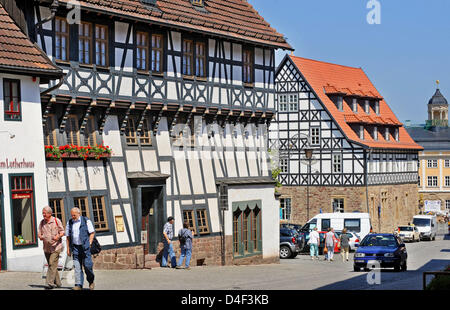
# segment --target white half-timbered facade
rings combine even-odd
[[[276,73],[277,111],[276,120],[270,127],[271,148],[279,149],[280,167],[279,181],[283,184],[282,206],[286,204],[291,205],[292,219],[283,215],[285,219],[304,222],[319,212],[348,212],[357,211],[371,213],[376,224],[379,211],[381,217],[390,213],[391,204],[398,204],[398,210],[405,208],[416,209],[416,200],[411,200],[411,195],[416,195],[418,150],[421,148],[413,141],[361,69],[348,67],[311,60],[293,56],[286,56],[278,68]],[[412,186],[408,194],[390,192],[388,189],[399,185]],[[309,186],[311,202],[308,208],[305,196],[299,197],[296,188],[303,190]],[[306,159],[305,149],[312,149],[313,154],[311,160]],[[385,191],[389,200],[380,197]],[[384,229],[385,223],[380,219],[380,224]]]

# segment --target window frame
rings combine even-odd
[[[147,31],[143,31],[138,29],[135,34],[136,46],[136,51],[135,55],[136,63],[136,69],[142,71],[149,71],[151,65],[153,65],[148,62],[150,61],[151,63],[150,55],[150,51],[152,44],[151,40],[151,36]],[[142,55],[145,54],[145,67],[139,66],[139,62],[140,60],[142,66]],[[137,43],[143,41],[138,39],[140,35],[144,36],[145,38],[145,43]],[[142,50],[144,50],[144,53],[142,53]],[[141,55],[141,57],[138,56]]]
[[[433,188],[437,188],[439,186],[438,181],[438,177],[436,176],[427,176],[427,187]]]
[[[199,78],[207,78],[207,43],[204,41],[196,40],[195,43],[195,76]],[[203,60],[203,68],[202,73],[198,72],[199,68],[198,69],[199,64],[199,60]],[[202,44],[203,46],[203,55],[199,55],[199,48]]]
[[[248,86],[250,87],[254,85],[255,77],[255,49],[252,47],[247,46],[243,46],[242,49],[242,81],[244,86]],[[247,61],[246,55],[250,55],[251,60]],[[246,75],[249,74],[249,76]]]
[[[105,68],[109,66],[109,25],[107,25],[100,23],[93,23],[94,27],[93,28],[94,32],[93,33],[94,38],[93,40],[94,44],[93,49],[93,54],[95,54],[95,64],[100,67],[105,67]],[[105,44],[105,52],[104,56],[105,60],[105,63],[98,63],[98,59],[97,58],[99,54],[99,52],[102,57],[101,51],[101,47],[100,49],[100,53],[97,49],[97,45],[98,43],[103,44],[101,43]],[[101,38],[101,30],[100,33],[99,31],[100,37],[97,37],[97,28],[106,30],[105,31],[105,38]]]
[[[164,66],[165,64],[164,58],[165,52],[165,38],[164,34],[156,32],[154,32],[149,35],[150,43],[149,41],[151,55],[149,55],[149,59],[150,63],[149,70],[150,70],[152,74],[162,74],[165,70]],[[159,66],[160,70],[154,70],[154,63],[157,64],[156,60],[153,55],[155,51],[155,53],[159,52],[161,53]],[[159,37],[160,38],[161,46],[156,48],[153,44],[153,38]]]
[[[288,102],[288,95],[286,94],[280,94],[278,98],[279,102],[278,112],[288,112],[289,105]],[[282,99],[283,97],[283,101]]]
[[[343,163],[342,154],[338,153],[340,154],[333,153],[335,154],[332,154],[332,172],[335,174],[339,174],[343,172]],[[335,158],[339,158],[339,162],[336,162]],[[336,166],[337,164],[339,168],[337,171]]]
[[[71,24],[67,23],[67,19],[61,16],[56,16],[55,19],[54,30],[55,28],[54,34],[55,61],[69,62],[70,60],[70,25]],[[62,51],[62,37],[65,37],[66,41],[65,51],[65,55],[66,59],[58,58],[57,52],[59,51],[60,55],[63,55]],[[61,23],[64,22],[66,27],[66,32],[62,32],[61,29]],[[60,44],[61,46],[57,47],[58,37],[60,40]],[[58,26],[58,22],[59,24],[59,29],[60,31],[57,30]]]
[[[95,34],[94,33],[93,29],[95,25],[94,23],[86,21],[81,21],[78,25],[78,61],[80,64],[87,65],[91,65],[95,63],[93,60],[94,50],[94,44],[93,39]],[[84,49],[86,41],[87,42],[89,43],[89,47],[88,52],[89,60],[87,63],[85,58],[86,54],[86,50]],[[84,26],[85,26],[88,25],[89,27],[89,31],[88,36],[84,34]],[[80,48],[80,42],[83,42],[83,46],[82,44],[83,49],[81,51]],[[83,30],[82,34],[81,35],[80,30]],[[83,57],[79,56],[83,55]]]
[[[282,197],[284,198],[280,198],[280,220],[286,221],[290,221],[291,217],[292,209],[292,198],[290,197]]]
[[[135,115],[129,115],[125,128],[125,142],[127,146],[137,146],[139,138],[138,139],[138,134],[136,126],[136,122],[137,120]],[[132,134],[132,135],[129,134],[133,133]],[[129,125],[131,124],[132,126]]]
[[[195,61],[194,57],[195,53],[194,46],[194,39],[188,38],[190,39],[184,38],[183,37],[182,44],[182,75],[186,77],[194,77],[195,68],[194,67],[194,61]],[[188,59],[190,60],[190,64],[189,68],[190,68],[189,72],[187,71],[186,62],[187,58]],[[190,43],[191,48],[189,52],[186,51],[187,49],[186,43]]]
[[[63,226],[67,225],[66,224],[65,206],[63,198],[49,198],[49,207],[52,208],[53,214],[53,215],[61,220]],[[58,201],[60,202],[60,206],[61,212],[59,212],[55,209],[53,203],[51,202],[56,202]],[[55,216],[60,213],[61,213],[61,217]]]
[[[427,168],[432,168],[430,169],[438,168],[438,160],[434,159],[431,159],[427,160]]]
[[[260,199],[253,201],[247,201],[233,202],[232,205],[233,227],[233,232],[232,236],[233,240],[233,258],[243,258],[262,254],[262,211],[261,207],[262,203]],[[245,237],[243,234],[244,230],[244,224],[247,229],[247,233]],[[256,235],[256,241],[254,240],[252,235],[255,231]],[[244,216],[247,210],[249,210],[248,215]],[[256,228],[253,227],[256,222]],[[239,216],[235,217],[237,213]],[[246,223],[243,222],[245,218]]]
[[[299,108],[299,98],[298,93],[290,93],[288,96],[288,106],[289,112],[298,112]]]
[[[58,146],[57,135],[57,126],[55,126],[57,118],[56,119],[56,114],[48,114],[46,118],[46,121],[44,127],[43,125],[44,135],[44,142],[46,146]],[[49,132],[49,129],[48,124],[52,124],[51,128],[51,132]],[[53,142],[55,143],[51,143],[51,140],[55,141]]]
[[[321,127],[319,126],[311,126],[310,128],[310,132],[311,146],[316,146],[320,147],[321,143],[320,144],[321,138]],[[317,133],[314,133],[314,131],[317,131]],[[318,141],[315,141],[316,140]]]
[[[21,80],[17,79],[3,78],[3,90],[4,112],[4,121],[13,121],[22,122],[22,113],[21,90]],[[17,95],[18,107],[18,111],[14,111],[14,103],[13,89],[13,85],[17,85]],[[6,93],[7,84],[9,84],[9,100],[7,100]],[[17,118],[10,118],[13,116],[17,116]],[[9,110],[12,105],[13,110]]]
[[[90,197],[92,213],[92,219],[89,215],[94,226],[95,231],[99,233],[101,233],[110,232],[110,228],[107,211],[106,208],[106,203],[105,196],[97,195],[95,195]],[[94,202],[94,199],[99,199],[100,197],[101,206],[101,210],[95,210],[95,206],[99,207],[98,206],[98,201],[96,205]],[[100,217],[100,212],[104,214],[103,215],[104,221],[95,221],[95,213],[97,213],[98,220]],[[97,223],[99,223],[99,225],[104,222],[105,227],[101,228],[96,227]]]
[[[72,144],[77,146],[81,146],[81,141],[80,132],[78,115],[76,114],[69,114],[66,121],[66,125],[65,130],[64,129],[66,135],[67,141],[68,144]],[[73,143],[72,137],[69,134],[67,124],[70,119],[74,119],[75,120],[74,123],[76,126],[76,130],[74,131],[76,134],[76,139],[77,139],[76,143]]]
[[[346,202],[344,197],[332,197],[332,213],[345,213],[345,202]],[[335,208],[335,203],[337,204]]]
[[[96,123],[97,125],[96,119],[94,115],[90,115],[87,119],[87,120],[84,133],[84,140],[86,146],[94,147],[98,145],[97,136],[97,128]],[[92,145],[91,143],[91,138],[93,143]]]

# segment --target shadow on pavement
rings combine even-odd
[[[42,285],[30,284],[29,287],[34,288],[38,288],[45,289],[46,287],[46,285]],[[63,287],[55,288],[53,289],[55,290],[59,290],[63,289],[68,290],[72,290],[72,287],[67,287],[61,286]]]
[[[408,280],[406,286],[395,286],[387,289],[403,290],[414,289],[422,289],[422,273],[426,271],[439,271],[450,265],[450,260],[433,259],[423,266],[416,270],[409,270],[405,272],[396,272],[392,269],[382,269],[380,274],[381,276],[381,285],[370,285],[368,282],[368,276],[369,272],[353,272],[356,276],[350,279],[333,283],[316,289],[319,290],[340,290],[344,289],[351,290],[374,289],[382,289],[387,284],[391,284],[397,281],[403,281]]]

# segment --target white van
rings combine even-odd
[[[370,221],[370,217],[368,213],[358,213],[321,213],[315,216],[302,227],[301,231],[311,231],[314,227],[318,227],[318,231],[326,231],[330,227],[334,228],[335,231],[342,231],[345,227],[349,231],[357,233],[361,240],[368,234],[370,233],[371,227]]]
[[[435,240],[435,239],[437,232],[437,220],[435,215],[417,215],[413,217],[413,223],[418,229],[420,233],[420,240],[428,239],[429,240]]]

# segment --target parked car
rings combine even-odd
[[[420,240],[428,239],[429,240],[435,240],[435,239],[437,232],[437,223],[436,216],[434,215],[417,215],[413,217],[413,223],[418,229],[420,233]]]
[[[299,235],[295,229],[287,228],[280,228],[280,258],[284,259],[289,258],[295,258],[301,251],[304,245],[304,241],[303,236]]]
[[[355,232],[359,234],[360,240],[365,237],[371,231],[370,217],[368,213],[352,212],[354,213],[320,213],[315,216],[310,220],[302,227],[301,231],[309,232],[315,227],[317,227],[319,231],[326,231],[330,227],[334,228],[336,232],[337,231],[342,231],[345,227],[349,231]]]
[[[294,229],[298,232],[300,232],[302,227],[304,226],[300,224],[292,224],[284,223],[279,226],[282,228],[289,228]]]
[[[354,256],[354,271],[359,271],[363,267],[366,271],[375,261],[379,263],[381,268],[394,268],[395,271],[407,271],[407,254],[406,247],[402,240],[394,234],[369,234],[361,241],[359,247],[358,247]]]
[[[413,226],[407,226],[399,226],[398,229],[398,234],[399,236],[403,241],[418,242],[420,241],[420,233],[417,227]]]
[[[357,233],[348,231],[347,234],[349,237],[349,247],[350,251],[356,251],[358,244],[359,246],[360,239],[358,234]],[[335,231],[335,232],[338,236],[338,238],[340,238],[342,231]]]

